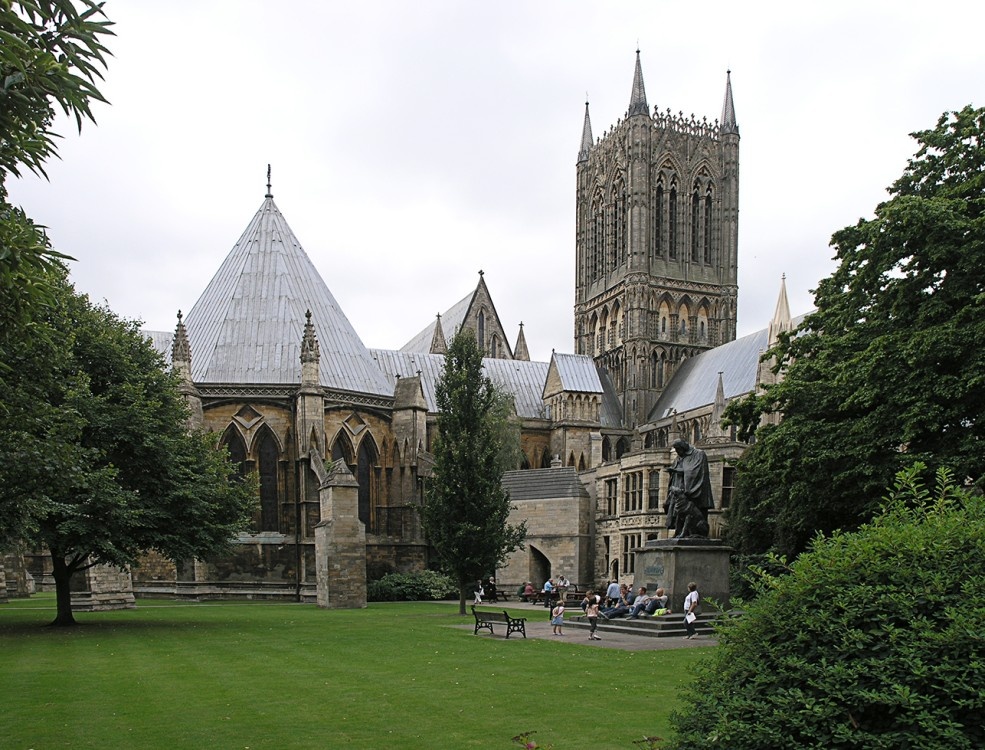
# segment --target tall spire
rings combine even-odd
[[[516,344],[514,348],[514,360],[530,361],[530,357],[523,330],[524,326],[522,320],[519,325],[519,332]]]
[[[430,354],[446,354],[448,350],[447,347],[447,341],[445,337],[441,323],[441,314],[437,313],[433,336],[429,350]]]
[[[640,114],[647,115],[649,111],[643,79],[640,58],[640,50],[636,49],[636,61],[632,92],[627,117],[631,117]]]
[[[777,303],[773,317],[768,327],[768,343],[771,347],[779,341],[778,337],[780,332],[792,330],[793,326],[789,308],[788,298],[785,283],[785,273],[781,277],[781,285]]]
[[[720,124],[722,133],[739,135],[739,131],[735,114],[730,76],[730,69],[727,72],[727,83],[725,96]]]
[[[588,160],[589,154],[594,142],[592,134],[589,110],[589,103],[586,99],[583,131],[580,148],[578,156],[578,164]]]
[[[728,436],[729,431],[721,425],[726,406],[724,390],[723,372],[719,370],[716,394],[710,421],[708,432],[706,436],[706,442],[712,443],[719,442],[724,442],[724,438]]]
[[[273,198],[271,187],[271,166],[268,162],[267,169],[267,176],[266,191],[265,198]]]

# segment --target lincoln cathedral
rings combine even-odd
[[[775,314],[758,332],[736,339],[740,138],[729,75],[725,77],[721,116],[711,120],[650,108],[638,51],[626,112],[595,139],[587,102],[579,142],[576,119],[571,135],[576,193],[575,216],[573,342],[558,342],[549,362],[530,361],[524,330],[506,331],[494,305],[495,288],[509,281],[477,276],[475,287],[433,319],[422,318],[420,332],[397,351],[367,348],[276,204],[269,182],[261,205],[197,301],[177,322],[174,331],[147,333],[182,380],[193,426],[211,430],[243,472],[258,473],[260,501],[252,529],[243,529],[230,556],[179,563],[150,558],[130,572],[131,594],[314,600],[327,606],[360,606],[359,594],[347,601],[337,591],[390,572],[422,569],[431,561],[417,511],[431,476],[436,417],[435,392],[448,343],[458,330],[469,327],[485,350],[485,373],[512,396],[521,430],[522,463],[503,477],[514,505],[513,522],[527,521],[527,544],[494,573],[502,589],[563,574],[580,587],[615,578],[632,584],[636,549],[668,535],[665,506],[672,443],[680,437],[703,449],[709,457],[715,506],[709,513],[710,536],[720,536],[735,477],[729,462],[746,447],[719,423],[725,404],[774,377],[760,356],[792,324],[782,280]],[[95,607],[107,585],[95,568],[81,585]],[[38,559],[28,567],[40,587],[45,575]],[[119,589],[121,576],[113,575],[110,588]]]

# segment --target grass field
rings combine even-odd
[[[647,735],[669,736],[667,718],[690,666],[706,649],[630,652],[589,647],[585,642],[473,636],[470,617],[460,617],[453,603],[378,603],[359,611],[321,610],[311,605],[247,603],[187,603],[141,600],[134,611],[77,614],[78,628],[55,629],[44,626],[54,617],[54,596],[46,594],[0,606],[0,679],[4,720],[0,745],[9,750],[72,748],[260,749],[265,748],[513,748],[512,736],[535,730],[534,740],[559,750],[636,748],[633,742]]]

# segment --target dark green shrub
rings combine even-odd
[[[730,558],[729,577],[729,588],[731,600],[744,602],[756,597],[758,582],[763,571],[772,576],[784,575],[789,570],[777,557],[767,554],[732,554]]]
[[[458,593],[454,583],[447,575],[428,570],[411,573],[390,573],[375,581],[370,582],[367,587],[367,597],[369,601],[426,601],[458,598]]]
[[[779,578],[764,574],[759,595],[747,605],[746,613],[723,627],[718,648],[694,670],[696,679],[683,693],[683,707],[672,718],[678,734],[671,747],[733,750],[773,748],[864,748],[870,750],[913,748],[985,748],[985,500],[954,488],[946,471],[939,472],[933,497],[919,482],[920,465],[901,473],[882,514],[860,530],[819,540]]]

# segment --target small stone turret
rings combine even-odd
[[[177,316],[177,323],[172,348],[172,368],[182,381],[179,387],[180,392],[184,396],[189,409],[188,429],[196,429],[202,427],[204,419],[201,396],[192,379],[192,372],[191,349],[187,331],[182,318],[182,313],[179,309]]]
[[[312,319],[312,311],[306,310],[306,321],[302,338],[300,355],[301,367],[301,387],[319,386],[319,378],[320,351]]]

